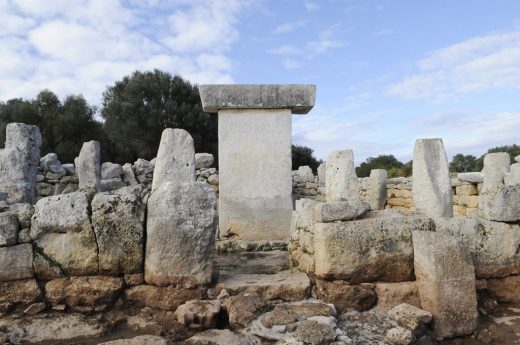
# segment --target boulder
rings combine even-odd
[[[513,185],[520,184],[520,163],[515,163],[510,166],[510,171],[509,173],[505,175],[504,180],[505,184],[508,185]]]
[[[336,337],[336,333],[333,327],[313,320],[306,320],[299,322],[294,334],[295,338],[305,344],[326,345],[330,344]]]
[[[105,180],[100,180],[100,190],[101,192],[112,191],[125,187],[126,185],[122,180],[121,178],[115,178],[111,179]]]
[[[415,281],[409,281],[411,282],[388,283],[375,283],[375,292],[377,296],[377,308],[387,311],[400,304],[404,303],[418,307],[421,306],[417,286]]]
[[[152,191],[154,191],[160,186],[166,183],[178,186],[185,184],[190,184],[195,182],[195,152],[193,139],[189,133],[182,129],[173,129],[169,128],[164,130],[162,134],[156,161],[152,185]]]
[[[327,317],[332,316],[336,316],[336,311],[333,305],[328,304],[318,300],[309,299],[295,302],[276,304],[272,310],[262,314],[259,318],[260,323],[265,327],[270,328],[277,325],[289,325],[301,320],[305,320],[311,317],[322,316]]]
[[[341,150],[339,151],[334,151],[328,156],[326,171],[326,199],[328,202],[339,201],[351,201],[356,202],[359,198],[359,187],[357,178],[354,167],[354,158],[352,150]]]
[[[490,186],[482,189],[479,198],[479,203],[480,215],[484,218],[491,220],[503,222],[515,222],[520,220],[520,184],[516,184],[514,185],[508,185]]]
[[[5,213],[0,213],[0,247],[9,246],[15,245],[17,243],[19,226],[18,221],[16,216],[11,214]]]
[[[5,148],[0,150],[0,191],[7,193],[7,203],[34,203],[36,195],[36,179],[40,157],[40,148],[42,140],[38,127],[19,123],[9,123],[6,128],[6,135]]]
[[[53,153],[49,153],[40,159],[40,168],[45,172],[50,172],[54,174],[63,175],[67,174],[66,173],[65,169],[59,160],[57,154]]]
[[[415,144],[413,159],[413,187],[412,191],[415,208],[426,215],[432,217],[453,217],[451,181],[449,171],[448,160],[444,148],[443,143],[441,139],[418,139]]]
[[[500,186],[504,184],[504,179],[505,175],[509,172],[511,162],[509,153],[503,152],[499,152],[497,153],[489,153],[484,156],[484,166],[482,172],[484,175],[483,187],[483,191],[487,189],[492,187],[496,187]]]
[[[175,312],[174,317],[182,324],[193,329],[210,329],[215,327],[217,322],[217,318],[221,310],[221,302],[218,300],[191,300],[179,306]]]
[[[412,332],[416,331],[422,327],[427,325],[431,323],[432,319],[432,314],[415,306],[404,303],[394,307],[388,311],[388,315],[397,322],[399,326],[403,327],[412,331]]]
[[[86,277],[73,277],[61,278],[49,281],[45,285],[45,292],[47,301],[53,305],[64,304],[70,307],[80,307],[84,306],[91,307],[98,307],[104,305],[109,305],[116,299],[123,288],[124,283],[122,278],[117,277],[95,276],[90,276]]]
[[[29,305],[41,299],[42,295],[39,285],[35,279],[27,279],[23,280],[19,280],[3,282],[0,282],[0,304],[8,303],[17,304]]]
[[[198,299],[203,299],[206,295],[206,289],[201,287],[193,288],[184,288],[171,285],[164,287],[159,287],[151,285],[139,285],[128,288],[124,291],[125,299],[141,307],[148,306],[156,309],[174,311],[182,304],[188,301]]]
[[[89,209],[89,194],[84,192],[72,193],[44,198],[39,200],[35,206],[35,212],[32,218],[32,225],[30,235],[37,249],[41,251],[48,258],[60,266],[64,273],[68,275],[81,275],[96,274],[98,270],[98,246],[95,235],[90,222]]]
[[[0,247],[0,282],[4,281],[19,280],[33,277],[33,268],[32,264],[33,258],[32,248],[31,244],[26,243],[8,247]]]
[[[351,220],[360,216],[368,212],[370,208],[369,204],[360,200],[355,201],[341,201],[321,203],[317,203],[314,212],[317,222],[321,222],[325,223],[339,221],[344,221]]]
[[[143,262],[145,205],[141,202],[140,193],[141,189],[133,187],[126,187],[116,191],[96,194],[92,202],[92,223],[98,245],[99,272],[105,274],[138,273],[142,271]]]
[[[476,329],[478,322],[477,299],[476,293],[474,268],[469,250],[453,236],[438,232],[414,231],[413,236],[415,273],[422,309],[430,312],[434,319],[434,333],[437,338],[445,338],[472,334]]]
[[[328,280],[346,280],[353,284],[378,281],[389,282],[396,282],[413,280],[413,255],[412,232],[416,230],[430,231],[430,219],[420,215],[403,215],[391,212],[379,211],[369,218],[346,222],[326,223],[317,223],[314,227],[314,244],[315,274],[320,278]]]
[[[376,303],[377,297],[374,291],[374,284],[365,284],[351,285],[345,281],[327,281],[319,279],[316,279],[315,284],[314,295],[319,299],[334,305],[338,311],[342,312],[354,307],[357,311],[364,311],[373,307]]]
[[[483,183],[484,181],[484,174],[481,172],[468,172],[464,173],[461,173],[457,174],[457,178],[461,181],[473,183]]]
[[[65,164],[63,164],[63,169],[64,167],[67,176],[71,176],[76,175],[76,169],[74,165],[75,164],[69,163]]]
[[[370,208],[374,210],[381,210],[385,208],[387,197],[387,171],[384,169],[372,169],[370,173],[369,182],[368,198],[370,204]]]
[[[135,173],[135,175],[141,176],[150,174],[154,172],[154,168],[155,166],[145,159],[139,158],[134,163],[133,169]]]
[[[100,191],[101,158],[99,142],[95,141],[84,142],[78,157],[75,160],[75,165],[79,182],[79,187],[81,190]]]
[[[130,163],[127,163],[123,165],[123,171],[122,180],[126,185],[130,186],[134,186],[139,184],[137,180],[136,179],[134,172]]]
[[[8,213],[15,215],[21,228],[29,228],[31,225],[31,219],[34,212],[34,208],[31,204],[25,203],[17,203],[9,206],[9,210]]]
[[[103,162],[101,166],[101,179],[104,180],[119,178],[123,175],[124,171],[122,166],[119,164],[108,162]]]
[[[405,328],[401,327],[398,326],[390,329],[387,331],[385,339],[390,345],[409,345],[414,344],[414,337],[411,331]]]
[[[231,329],[236,330],[242,329],[246,327],[255,319],[258,314],[266,308],[267,302],[258,296],[250,294],[241,294],[234,296],[229,296],[223,300],[223,307],[227,313]]]
[[[212,154],[208,153],[196,153],[195,156],[195,168],[198,169],[210,169],[214,162],[214,157]]]
[[[179,185],[168,183],[161,184],[151,195],[148,201],[148,212],[145,269],[145,279],[147,283],[162,286],[175,283],[180,284],[192,285],[207,284],[211,282],[213,274],[213,264],[211,257],[214,250],[217,227],[216,195],[210,185],[201,182],[199,183]]]

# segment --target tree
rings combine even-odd
[[[356,168],[356,173],[358,177],[369,177],[372,169],[385,169],[389,172],[388,176],[392,175],[396,175],[402,176],[400,170],[403,165],[403,163],[398,160],[392,155],[381,155],[377,157],[369,157],[365,162],[361,163],[359,167]],[[396,168],[393,171],[392,168]],[[399,177],[397,176],[391,176],[394,177]]]
[[[67,96],[62,104],[55,94],[48,90],[42,90],[34,100],[13,99],[0,104],[0,145],[4,146],[5,138],[5,128],[9,122],[21,122],[38,126],[42,135],[42,141],[41,152],[42,156],[51,152],[56,152],[62,162],[72,162],[79,153],[81,146],[84,141],[96,140],[103,141],[101,124],[95,120],[94,115],[96,111],[95,107],[90,106],[82,96]]]
[[[218,151],[217,116],[203,112],[198,88],[178,76],[173,76],[165,72],[155,70],[151,72],[141,72],[137,71],[107,88],[103,95],[103,107],[101,114],[105,121],[103,128],[114,151],[114,161],[121,163],[134,161],[138,158],[152,159],[157,153],[162,131],[167,128],[181,128],[186,130],[193,136],[196,152],[208,152],[214,154],[217,158]]]
[[[403,165],[401,168],[401,175],[399,176],[407,177],[412,176],[413,170],[413,160],[410,160],[410,161],[404,164]]]
[[[475,156],[471,155],[464,155],[459,153],[454,156],[453,156],[452,160],[449,165],[449,168],[451,172],[468,172],[475,171],[475,167],[477,162],[477,158]]]
[[[316,174],[318,166],[324,161],[318,160],[312,155],[314,151],[310,148],[304,146],[292,145],[292,169],[295,170],[302,166],[309,166]]]
[[[487,153],[489,153],[506,152],[510,154],[511,162],[513,162],[515,157],[519,155],[520,155],[520,146],[516,144],[511,144],[513,145],[508,145],[496,147],[489,149],[488,149]],[[475,165],[475,171],[481,171],[483,167],[484,155],[482,155],[477,161]]]

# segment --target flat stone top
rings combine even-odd
[[[252,85],[240,84],[218,85],[200,85],[199,90],[204,112],[216,113],[220,110],[227,109],[290,109],[293,114],[306,114],[312,109],[315,103],[316,85],[291,84],[277,85]]]

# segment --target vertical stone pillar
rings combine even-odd
[[[326,181],[326,166],[327,166],[326,162],[319,164],[317,171],[318,177],[318,182],[320,187],[325,187]]]
[[[292,211],[291,144],[291,114],[305,114],[313,108],[315,96],[315,86],[311,85],[200,85],[200,93],[204,111],[218,114],[219,158],[219,229],[221,238],[236,238],[246,240],[286,240],[289,236]]]
[[[509,172],[510,168],[510,155],[505,152],[500,152],[496,153],[489,153],[484,156],[484,165],[482,171],[484,175],[483,190],[486,190],[492,187],[496,187],[500,186],[504,184],[504,179],[505,175]]]
[[[417,210],[430,217],[452,217],[453,215],[451,182],[447,157],[441,139],[417,139],[415,145],[413,159],[413,186],[412,193],[415,206]]]
[[[340,150],[334,151],[328,156],[326,171],[326,202],[347,201],[357,202],[360,198],[359,191],[359,185],[354,166],[354,158],[352,150]]]
[[[36,195],[36,178],[38,166],[40,158],[40,148],[42,140],[38,127],[21,123],[9,123],[6,128],[6,136],[5,149],[0,150],[0,192],[7,193],[7,203],[34,203]]]
[[[75,160],[76,170],[79,182],[79,189],[84,190],[89,190],[100,191],[101,160],[100,145],[98,141],[91,141],[83,143],[83,144],[78,157]]]
[[[372,210],[380,210],[384,209],[386,203],[387,197],[387,171],[384,169],[372,169],[370,175],[369,182],[370,180],[369,193],[369,200],[370,206]]]

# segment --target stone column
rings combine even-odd
[[[340,150],[334,151],[328,156],[326,171],[326,202],[347,201],[356,202],[360,200],[359,189],[359,183],[355,172],[353,150]]]
[[[413,187],[412,191],[414,203],[417,210],[422,212],[429,217],[452,217],[453,215],[451,182],[447,157],[441,139],[418,139],[415,144],[413,159]]]
[[[380,210],[384,209],[386,203],[387,197],[387,171],[384,169],[372,169],[370,175],[369,182],[370,180],[369,199],[370,206],[372,210]]]
[[[318,182],[320,187],[325,187],[326,179],[326,162],[319,164],[317,171],[318,177]]]
[[[236,238],[246,240],[286,240],[289,236],[292,211],[291,144],[291,114],[306,114],[313,108],[315,97],[315,85],[200,85],[200,93],[204,111],[218,114],[219,150],[219,220],[220,238]]]
[[[96,141],[91,141],[87,142],[84,142],[80,151],[79,155],[75,160],[75,165],[79,183],[79,190],[101,191],[100,183],[101,167],[101,161],[100,144]]]

